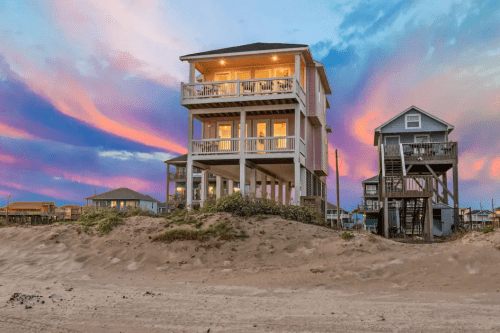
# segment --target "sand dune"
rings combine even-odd
[[[485,234],[474,232],[454,242],[431,244],[404,244],[362,232],[355,232],[355,237],[349,241],[342,240],[338,231],[272,217],[261,220],[237,218],[225,213],[206,217],[203,228],[225,219],[232,226],[247,233],[249,238],[230,241],[185,241],[169,243],[152,242],[153,237],[168,229],[164,219],[141,217],[128,218],[107,236],[81,232],[79,225],[60,225],[0,228],[0,331],[11,332],[41,331],[54,332],[205,332],[211,327],[211,332],[370,331],[500,331],[500,232]],[[48,302],[27,305],[10,299],[13,293],[35,294]]]

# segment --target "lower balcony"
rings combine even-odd
[[[385,197],[390,198],[420,198],[431,197],[433,194],[433,180],[432,176],[410,175],[405,176],[388,176],[384,177],[383,182]]]
[[[379,212],[380,208],[380,205],[377,203],[373,203],[375,204],[358,205],[358,212],[361,213],[374,213]]]
[[[281,153],[294,153],[296,146],[294,136],[283,136],[279,137],[263,137],[245,138],[245,154],[258,154]],[[217,139],[212,139],[192,140],[192,155],[217,155],[226,154],[231,155],[240,154],[240,138],[221,138]],[[301,139],[301,149],[305,149],[305,143]]]

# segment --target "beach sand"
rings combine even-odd
[[[353,240],[342,240],[338,231],[273,217],[261,220],[257,218],[244,219],[225,214],[216,214],[206,219],[205,226],[225,219],[234,227],[245,231],[250,237],[231,241],[184,241],[167,244],[152,241],[153,237],[166,230],[164,219],[145,217],[128,218],[108,235],[87,234],[77,225],[56,225],[0,228],[0,332],[208,332],[282,332],[500,332],[500,230],[487,234],[473,232],[453,242],[429,244],[404,244],[362,232],[355,232]]]

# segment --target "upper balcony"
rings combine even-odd
[[[217,55],[207,59],[190,59],[190,74],[189,83],[181,83],[181,105],[191,109],[222,107],[301,103],[304,107],[306,103],[306,93],[304,88],[306,84],[306,70],[304,58],[299,51],[284,53],[270,53],[258,54]]]
[[[434,163],[451,163],[458,160],[458,142],[420,142],[418,143],[404,143],[397,145],[384,145],[384,156],[386,160],[392,158],[399,159],[404,156],[405,164]]]

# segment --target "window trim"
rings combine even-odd
[[[385,136],[384,137],[384,145],[388,146],[387,145],[387,138],[393,137],[397,137],[398,139],[398,146],[401,142],[400,137],[400,135],[387,135]]]
[[[429,144],[431,139],[430,136],[430,134],[415,134],[414,137],[414,143],[417,143],[416,138],[418,136],[426,136],[428,140]]]
[[[421,115],[419,114],[406,114],[405,117],[405,129],[421,129],[422,125],[421,119]],[[419,125],[418,127],[408,127],[408,117],[410,116],[416,116],[418,117],[418,121]]]

